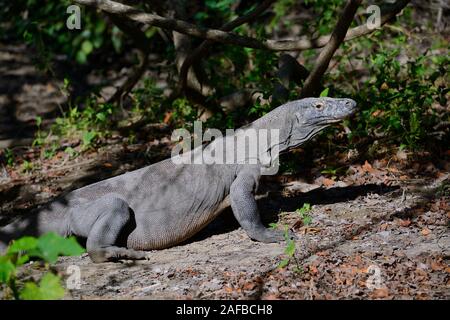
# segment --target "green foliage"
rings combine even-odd
[[[430,129],[442,121],[446,121],[450,119],[448,114],[440,114],[435,110],[438,105],[445,106],[447,102],[447,95],[449,91],[445,83],[449,62],[449,58],[445,56],[437,57],[431,57],[426,54],[410,60],[406,63],[402,64],[398,61],[399,50],[381,50],[370,55],[367,60],[371,76],[354,95],[359,104],[361,111],[356,122],[355,134],[362,135],[377,136],[381,134],[392,137],[392,139],[413,149],[424,145]]]
[[[137,88],[133,91],[134,105],[133,113],[137,115],[144,116],[150,121],[158,121],[158,122],[163,120],[163,109],[164,99],[162,90],[156,86],[154,79],[149,78],[145,78],[143,82],[143,86],[141,88]]]
[[[362,138],[386,137],[398,145],[413,149],[425,146],[430,132],[439,123],[449,121],[449,116],[436,111],[438,105],[446,106],[448,94],[446,73],[448,68],[448,57],[432,55],[435,50],[448,46],[448,41],[438,35],[430,46],[433,51],[423,55],[411,54],[406,35],[398,25],[406,25],[412,28],[416,25],[412,13],[414,9],[410,5],[398,19],[402,24],[393,24],[367,36],[343,43],[333,59],[321,96],[341,96],[352,97],[358,101],[361,111],[353,122],[348,125],[352,132],[349,136],[351,142],[358,142]],[[54,55],[65,55],[71,60],[83,64],[88,62],[95,52],[121,53],[124,46],[128,44],[119,29],[90,8],[82,8],[82,30],[68,30],[65,24],[67,17],[66,8],[72,3],[68,0],[56,2],[42,3],[36,0],[25,0],[6,3],[0,14],[0,20],[7,22],[0,25],[0,37],[19,37],[38,51],[39,63],[48,69]],[[258,101],[248,108],[242,108],[226,114],[217,112],[209,119],[207,124],[219,128],[234,128],[264,115],[277,105],[268,104],[277,80],[276,75],[279,53],[216,43],[203,62],[202,69],[216,93],[207,102],[215,101],[227,95],[244,89],[262,93],[262,101]],[[312,39],[331,33],[346,1],[342,0],[277,0],[264,15],[235,29],[235,33],[263,39],[307,36]],[[49,132],[43,132],[41,126],[42,118],[36,118],[37,132],[33,145],[41,148],[43,157],[52,158],[58,150],[61,139],[77,140],[81,145],[80,149],[66,149],[72,158],[80,152],[97,146],[110,132],[118,117],[129,114],[130,110],[118,116],[115,112],[116,108],[110,104],[98,103],[96,97],[92,96],[83,101],[77,101],[69,106],[68,111],[59,118]],[[146,79],[130,94],[134,101],[130,115],[151,122],[160,122],[169,118],[173,125],[185,126],[200,116],[198,105],[182,96],[173,101],[166,98],[154,79]],[[190,11],[194,11],[193,19],[196,24],[216,28],[233,19],[254,9],[260,1],[207,0],[194,7],[188,6]],[[300,52],[299,60],[310,70],[316,59],[318,50],[312,49]],[[174,46],[168,45],[163,48],[166,60],[174,60]],[[292,84],[288,100],[297,99],[301,88]],[[365,10],[361,7],[354,22],[365,23]],[[66,78],[61,91],[65,96],[69,95],[70,82]],[[288,171],[296,171],[295,162],[281,164]],[[312,18],[298,20],[294,17],[300,10]],[[153,26],[144,31],[149,40],[157,31]],[[14,159],[4,152],[5,163],[12,165]],[[368,73],[359,78],[356,72],[366,68]],[[167,81],[172,86],[176,78],[170,73]],[[25,161],[23,171],[29,171],[33,168]],[[419,56],[405,62],[405,56]],[[169,73],[174,72],[176,68],[171,67]]]
[[[14,164],[15,158],[14,154],[12,150],[8,148],[7,148],[5,149],[4,150],[4,154],[5,162],[7,166],[12,167]]]
[[[38,146],[43,144],[44,143],[44,139],[42,131],[41,132],[42,117],[38,116],[36,116],[36,122],[37,130],[35,136],[35,138],[32,144],[32,146]]]
[[[204,9],[196,13],[194,18],[201,24],[208,25],[215,22],[222,20],[230,20],[233,16],[231,8],[237,2],[234,0],[204,0]]]
[[[193,107],[191,102],[189,102],[189,100],[185,98],[179,98],[175,100],[174,101],[172,105],[173,110],[172,119],[181,124],[191,125],[198,118],[198,114],[197,109]]]
[[[310,6],[315,14],[314,16],[318,18],[312,21],[308,21],[304,26],[306,30],[305,34],[316,34],[323,35],[331,33],[336,23],[339,16],[338,12],[341,12],[346,2],[345,0],[305,0],[305,5]]]
[[[275,15],[270,24],[270,28],[273,29],[278,25],[281,23],[288,25],[288,23],[286,19],[284,19],[289,11],[297,1],[293,0],[280,0],[275,2],[273,6],[273,10],[275,14]]]
[[[312,219],[311,215],[308,214],[309,211],[311,211],[311,205],[308,203],[304,203],[302,208],[297,209],[296,212],[300,217],[302,220],[303,225],[306,226],[310,225],[312,221]]]
[[[24,160],[22,164],[21,170],[23,171],[21,172],[29,172],[33,170],[33,163],[27,160]]]
[[[46,273],[41,279],[38,284],[33,282],[29,282],[25,283],[24,287],[21,291],[19,296],[21,300],[54,300],[61,299],[64,295],[65,292],[63,288],[60,283],[60,277],[52,273]]]
[[[17,277],[17,269],[32,259],[40,259],[47,263],[55,263],[59,256],[75,256],[86,252],[77,242],[75,238],[63,238],[54,233],[48,233],[38,238],[26,236],[14,241],[8,248],[5,255],[0,256],[0,284],[3,288],[5,298],[11,295],[16,299],[60,299],[64,294],[64,290],[61,286],[60,281],[60,277],[50,271],[44,274],[39,283],[29,282],[22,283]]]
[[[66,20],[70,17],[66,12],[67,7],[73,3],[69,0],[65,0],[44,3],[37,0],[25,0],[21,1],[10,1],[4,3],[0,12],[0,21],[10,22],[0,25],[0,38],[4,37],[20,35],[26,43],[36,48],[38,53],[36,61],[37,65],[42,69],[47,70],[51,70],[51,62],[55,54],[65,54],[82,64],[86,63],[89,57],[95,49],[99,49],[109,43],[117,43],[121,42],[121,34],[117,32],[107,25],[106,21],[93,10],[81,10],[82,20],[81,30],[69,30],[66,26]],[[114,45],[114,48],[120,49],[120,46]]]
[[[329,88],[324,89],[321,93],[320,96],[321,97],[328,97],[329,93]]]
[[[71,147],[67,147],[64,151],[65,153],[69,155],[70,158],[74,158],[79,154]]]
[[[84,106],[82,109],[78,106],[72,107],[69,108],[68,112],[64,113],[63,116],[56,119],[54,124],[51,128],[51,133],[47,136],[50,140],[55,137],[63,137],[75,139],[79,139],[82,144],[82,149],[85,150],[93,146],[98,139],[109,134],[109,129],[113,119],[115,108],[112,104],[106,103],[97,103],[94,97],[86,99]],[[44,141],[43,144],[48,144],[49,141]],[[75,155],[72,151],[72,156]]]
[[[287,267],[294,259],[295,264],[294,271],[299,273],[302,272],[302,269],[297,258],[296,257],[296,245],[294,240],[290,239],[289,230],[288,226],[286,224],[284,227],[284,235],[286,243],[286,247],[285,248],[284,253],[286,257],[280,261],[277,267],[279,268],[283,268]]]
[[[89,148],[92,144],[94,140],[97,136],[97,132],[93,131],[85,131],[84,133],[83,131],[82,142],[83,148],[85,149]]]

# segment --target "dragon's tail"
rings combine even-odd
[[[26,235],[35,236],[39,235],[35,232],[33,232],[33,225],[36,225],[37,219],[37,215],[31,215],[31,214],[26,217],[20,217],[16,218],[8,224],[0,227],[0,253],[3,253],[12,240],[14,240]]]
[[[52,204],[48,205],[41,209],[33,210],[25,215],[16,218],[7,224],[0,227],[0,254],[3,253],[12,240],[18,239],[23,236],[39,236],[47,232],[53,231],[63,235],[64,234],[65,216],[60,210],[54,210],[59,208],[58,204]]]

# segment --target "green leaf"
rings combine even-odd
[[[301,267],[295,266],[293,270],[294,272],[302,274],[300,273],[303,273],[303,269]]]
[[[25,254],[23,255],[22,255],[18,257],[16,262],[16,266],[20,266],[24,264],[29,261],[30,258],[29,255]]]
[[[337,172],[337,170],[332,168],[328,168],[321,171],[322,174],[328,174],[335,175]]]
[[[96,117],[100,122],[104,122],[106,119],[106,115],[103,113],[98,113],[97,112]]]
[[[56,262],[59,255],[68,256],[75,256],[80,255],[86,251],[79,245],[74,237],[67,238],[67,239],[60,236],[55,233],[51,232],[39,237],[37,247],[35,250],[30,250],[29,253],[32,256],[40,257],[47,262],[52,263]]]
[[[8,283],[11,277],[14,273],[16,268],[14,264],[11,262],[7,256],[4,256],[0,257],[0,283]]]
[[[52,300],[61,299],[64,295],[64,289],[60,283],[60,277],[54,274],[49,272],[44,275],[39,282],[39,286],[32,282],[26,282],[24,288],[20,291],[19,297],[24,300]]]
[[[26,236],[14,241],[10,246],[7,252],[9,254],[20,253],[18,252],[31,250],[36,248],[38,244],[38,240],[34,237],[28,236]]]
[[[293,256],[296,250],[295,242],[293,240],[289,240],[287,245],[285,249],[285,254],[291,257]]]
[[[82,42],[81,49],[85,54],[86,56],[90,54],[91,53],[93,49],[93,45],[91,41],[87,40],[86,40]]]
[[[97,133],[93,131],[86,131],[88,132],[84,132],[83,135],[82,139],[83,141],[83,145],[87,146],[90,145],[97,135]]]
[[[304,203],[302,208],[296,210],[296,211],[299,215],[303,217],[304,213],[305,213],[311,210],[311,205],[308,203]]]
[[[320,97],[328,97],[329,92],[329,88],[327,88],[321,92]]]
[[[282,259],[278,265],[278,268],[283,268],[287,266],[289,264],[290,260],[291,259],[283,259],[283,261]]]
[[[38,116],[36,116],[36,123],[37,127],[40,127],[42,123],[42,117]]]
[[[312,217],[308,215],[305,215],[302,220],[303,224],[306,226],[310,225],[312,221]]]
[[[81,50],[77,52],[76,57],[77,62],[81,64],[85,64],[87,61],[87,56],[84,52],[84,51]]]

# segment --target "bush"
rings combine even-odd
[[[43,260],[46,264],[46,269],[49,269],[48,264],[56,262],[59,256],[73,256],[82,254],[85,250],[79,245],[73,237],[65,239],[53,233],[48,233],[38,238],[27,236],[14,241],[7,250],[5,255],[0,256],[0,285],[3,289],[3,298],[9,298],[31,300],[45,300],[62,298],[64,294],[64,290],[60,283],[60,277],[51,271],[46,272],[42,277],[38,283],[30,281],[24,282],[17,278],[17,274],[18,268],[22,266],[33,258]]]

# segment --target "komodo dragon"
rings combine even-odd
[[[254,195],[261,175],[261,162],[254,164],[240,162],[236,164],[176,164],[170,158],[155,164],[92,184],[73,191],[30,214],[0,229],[0,244],[3,248],[12,240],[24,235],[38,235],[52,231],[64,236],[74,235],[86,239],[87,252],[94,262],[113,261],[121,259],[144,259],[149,257],[149,250],[162,249],[177,245],[197,233],[216,217],[224,208],[230,204],[235,217],[251,239],[267,243],[280,241],[284,239],[282,232],[264,227],[261,221]],[[356,111],[356,103],[350,99],[320,98],[308,98],[286,103],[245,127],[253,129],[279,129],[279,151],[283,152],[303,144],[329,125],[341,121]],[[274,146],[269,143],[268,150],[263,150],[272,157],[271,150]],[[221,140],[217,139],[209,144],[213,145]]]

